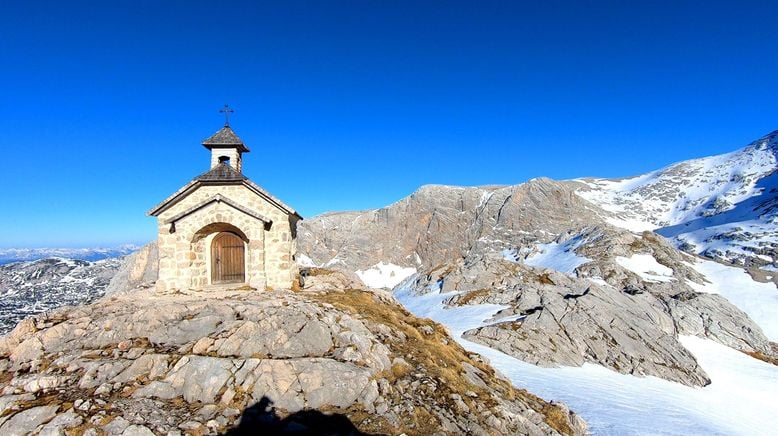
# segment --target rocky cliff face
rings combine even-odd
[[[563,181],[538,178],[516,186],[467,188],[431,185],[422,187],[410,196],[385,208],[358,212],[330,213],[301,223],[301,249],[318,263],[342,264],[353,270],[364,269],[382,261],[404,266],[431,266],[466,254],[480,245],[498,241],[516,245],[525,240],[546,240],[583,227],[604,223],[636,232],[651,230],[669,238],[677,249],[746,266],[776,268],[778,183],[778,130],[761,138],[736,152],[678,163],[644,175],[623,179],[586,179]]]
[[[319,271],[302,292],[258,292],[231,291],[161,295],[150,290],[120,292],[90,305],[57,310],[25,320],[0,341],[0,434],[46,433],[167,434],[183,431],[198,434],[230,431],[251,433],[313,428],[317,431],[426,434],[442,431],[452,434],[559,434],[583,434],[584,423],[561,405],[551,404],[516,388],[493,371],[478,355],[467,353],[435,323],[413,317],[386,294],[364,289],[338,273]]]
[[[107,295],[130,290],[140,287],[146,288],[152,286],[155,282],[158,276],[158,262],[159,256],[157,242],[152,242],[125,257],[111,279],[105,291]]]
[[[576,195],[575,190],[579,185],[575,183],[559,182],[541,178],[517,186],[466,188],[432,185],[423,187],[405,199],[384,208],[370,211],[326,214],[300,223],[300,250],[319,264],[355,270],[368,268],[382,261],[404,266],[432,266],[458,258],[482,247],[506,248],[540,240],[547,241],[559,234],[576,230],[600,221],[599,216],[609,214]]]

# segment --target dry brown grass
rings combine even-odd
[[[48,357],[42,357],[39,361],[36,370],[36,372],[43,374],[44,373],[51,367],[52,363],[53,363],[51,358],[47,356]]]
[[[323,268],[314,267],[312,267],[308,269],[308,276],[324,276],[333,274],[336,271],[332,270]]]
[[[455,303],[460,306],[469,304],[473,299],[488,296],[490,289],[479,289],[477,290],[471,291],[459,298]]]
[[[444,277],[448,275],[455,270],[455,266],[451,264],[439,264],[431,269],[428,274],[430,275],[428,276]]]
[[[245,391],[240,385],[232,386],[235,394],[231,401],[226,405],[219,403],[219,405],[232,408],[239,410],[245,409],[247,404],[250,400],[250,394]],[[218,396],[220,397],[224,394],[227,389],[225,387],[219,392]]]
[[[634,239],[629,245],[630,250],[633,252],[638,252],[642,251],[645,247],[645,243],[640,239]]]
[[[348,408],[344,409],[331,406],[325,406],[317,410],[325,414],[337,414],[345,416],[353,423],[358,426],[360,431],[366,434],[377,435],[384,435],[397,434],[396,428],[389,423],[385,418],[375,413],[368,412],[363,408],[361,404],[356,403]],[[286,416],[282,413],[282,418]]]
[[[8,383],[13,379],[14,375],[11,371],[5,371],[1,373],[0,374],[0,384],[3,384]]]
[[[555,282],[550,278],[550,274],[548,272],[544,272],[537,277],[537,281],[542,284],[549,285],[555,285]]]
[[[641,236],[644,241],[657,244],[660,243],[660,237],[656,234],[650,231],[644,231]]]
[[[769,356],[759,351],[751,352],[742,351],[746,354],[756,359],[778,366],[778,358],[773,356]]]
[[[410,430],[403,431],[407,433],[422,435],[428,435],[441,434],[439,422],[437,418],[427,410],[425,408],[416,406],[413,410],[412,415],[415,426]]]
[[[458,393],[464,397],[467,391],[477,392],[484,403],[494,403],[489,394],[483,389],[468,382],[462,375],[465,372],[461,362],[468,362],[491,376],[494,370],[471,359],[461,347],[448,337],[444,329],[439,325],[430,320],[418,318],[390,301],[381,301],[374,293],[358,290],[351,290],[344,293],[327,293],[311,296],[319,301],[328,303],[371,322],[385,324],[406,337],[405,341],[398,340],[387,343],[393,354],[401,356],[408,361],[411,367],[401,368],[405,365],[400,365],[378,375],[394,381],[407,375],[414,369],[438,381],[439,389],[433,394],[438,403],[450,403],[449,393]],[[425,423],[417,421],[415,417],[411,417],[412,422],[405,423],[413,433],[417,433],[419,427]],[[505,382],[495,384],[496,388],[504,393],[511,393],[511,387]],[[423,326],[433,327],[432,335],[423,335],[418,329]],[[448,343],[444,344],[444,338]]]
[[[465,371],[462,364],[466,362],[482,371],[484,380],[497,394],[509,400],[520,397],[534,410],[545,415],[547,424],[562,433],[571,433],[566,416],[560,407],[550,404],[526,391],[514,388],[508,381],[497,376],[493,368],[475,359],[450,337],[442,326],[428,319],[417,318],[401,307],[390,301],[382,300],[370,291],[350,290],[346,292],[331,292],[310,296],[318,301],[331,304],[340,309],[371,322],[384,324],[406,337],[405,341],[395,340],[385,343],[394,355],[403,357],[410,365],[395,364],[392,368],[377,375],[392,382],[402,379],[414,371],[422,372],[438,382],[435,392],[428,392],[437,404],[445,404],[456,410],[449,395],[457,392],[470,407],[474,408],[473,399],[466,394],[469,390],[475,392],[480,403],[489,408],[497,405],[490,391],[470,383],[464,376]],[[404,417],[400,430],[410,434],[430,434],[439,428],[439,420],[423,407],[417,407],[412,415]],[[433,327],[433,334],[423,335],[418,329],[423,326]]]
[[[62,402],[57,394],[51,394],[49,395],[43,395],[31,400],[20,400],[15,402],[16,407],[7,409],[0,415],[1,418],[9,415],[14,414],[20,410],[26,410],[34,407],[50,405],[61,405]]]
[[[497,327],[501,329],[509,329],[516,332],[519,332],[519,338],[525,338],[527,337],[526,333],[521,331],[523,325],[523,321],[514,321],[512,322],[504,322],[497,324]]]
[[[545,422],[551,427],[563,434],[568,435],[572,435],[573,431],[569,424],[567,413],[558,405],[550,403],[545,403],[541,411],[545,416]]]
[[[769,355],[759,351],[750,352],[742,351],[744,353],[756,359],[778,366],[778,343],[770,342],[772,353]]]
[[[94,427],[88,420],[78,426],[63,430],[66,436],[81,436],[86,433],[87,429],[88,430]]]
[[[390,370],[392,377],[390,380],[395,380],[400,379],[408,375],[411,371],[411,366],[397,363],[393,364]]]

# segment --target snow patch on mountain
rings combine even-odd
[[[765,335],[772,341],[778,342],[778,290],[774,283],[761,283],[753,280],[749,274],[741,268],[728,266],[712,261],[699,260],[692,267],[705,276],[709,283],[702,285],[689,281],[686,282],[698,292],[703,292],[719,294],[723,296],[742,310],[761,327]]]
[[[48,258],[27,262],[17,262],[0,266],[0,335],[10,331],[18,322],[26,317],[64,306],[88,303],[104,295],[106,287],[122,263],[122,259],[113,258],[92,262],[74,259],[60,258]]]
[[[313,260],[308,256],[304,254],[297,254],[296,257],[297,262],[300,266],[305,267],[315,267],[317,266]]]
[[[583,237],[577,236],[566,241],[537,244],[530,254],[521,262],[518,252],[508,249],[503,251],[503,257],[508,260],[522,263],[531,266],[550,269],[573,275],[577,267],[591,261],[591,259],[578,255],[575,251],[584,241]]]
[[[621,266],[637,274],[646,281],[653,282],[669,282],[674,280],[672,269],[661,264],[650,254],[635,254],[628,258],[619,256],[614,259]]]
[[[390,263],[381,262],[365,270],[354,271],[366,286],[379,289],[384,288],[391,289],[410,276],[417,272],[416,268],[407,268]]]

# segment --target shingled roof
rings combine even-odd
[[[196,177],[194,180],[205,182],[239,182],[247,179],[247,177],[242,174],[225,162],[221,162],[210,170]]]
[[[225,126],[203,142],[202,145],[209,149],[216,148],[237,148],[241,152],[248,152],[250,151],[241,140],[229,126]]]
[[[163,211],[187,196],[202,185],[217,184],[242,185],[264,198],[286,213],[302,219],[299,213],[237,171],[225,162],[222,162],[211,170],[198,176],[163,201],[147,212],[147,215],[153,216],[157,216]]]

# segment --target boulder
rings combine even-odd
[[[39,406],[24,410],[17,413],[12,416],[0,426],[0,434],[11,436],[24,435],[36,432],[39,426],[51,420],[56,416],[59,405],[48,405],[44,406]]]

